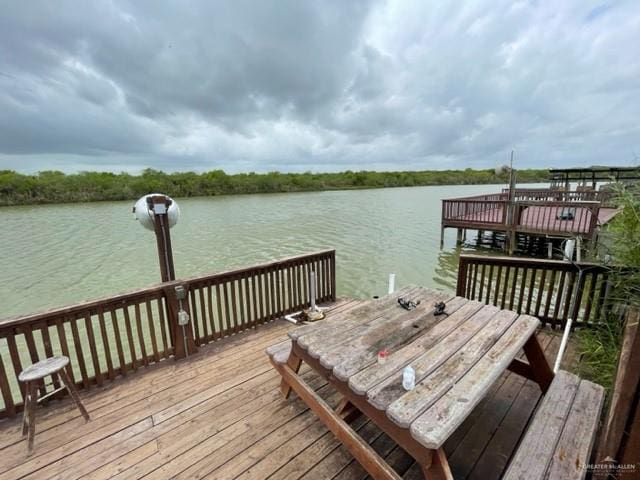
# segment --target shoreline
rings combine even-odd
[[[11,171],[15,178],[9,181],[0,174],[0,207],[78,204],[117,201],[133,201],[150,192],[158,191],[177,199],[266,194],[304,193],[330,191],[373,190],[390,188],[489,185],[504,185],[506,180],[492,172],[490,177],[487,170],[474,170],[470,172],[459,170],[455,171],[388,172],[354,172],[319,174],[251,174],[225,175],[217,179],[204,178],[206,174],[193,174],[191,179],[200,180],[198,185],[187,188],[182,184],[183,180],[175,174],[154,174],[152,178],[119,174],[95,174],[99,176],[106,175],[112,184],[106,193],[99,182],[88,182],[80,188],[74,181],[84,176],[92,177],[91,173],[68,175],[61,174],[54,177],[57,183],[51,192],[48,177],[22,175]],[[525,178],[518,185],[548,182],[547,174],[540,175],[538,170],[523,170]],[[137,183],[131,186],[117,184],[121,178]],[[274,179],[282,181],[266,185],[261,182]],[[16,184],[26,181],[30,184],[28,189]],[[304,185],[297,182],[306,178],[309,183]],[[456,180],[436,177],[457,176]],[[372,176],[363,180],[358,174]],[[473,178],[468,181],[468,177],[481,176],[485,178]],[[114,192],[119,186],[124,192]],[[355,180],[364,184],[347,183]]]

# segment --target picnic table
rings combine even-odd
[[[333,315],[322,321],[291,330],[288,334],[290,338],[266,349],[272,363],[282,377],[281,389],[286,398],[293,390],[337,437],[374,479],[400,479],[396,473],[349,425],[348,421],[356,415],[364,414],[415,459],[427,479],[451,479],[452,475],[442,447],[449,436],[458,428],[506,369],[538,382],[544,394],[554,378],[535,334],[539,319],[441,292],[419,287],[408,287],[380,299],[369,301],[350,311]],[[334,385],[343,397],[337,409],[333,409],[297,374],[303,361]],[[415,387],[408,391],[402,386],[403,369],[409,365],[415,370]],[[409,311],[398,304],[398,298],[412,301],[418,305]],[[434,304],[445,302],[444,314],[437,314]],[[388,350],[387,361],[378,362],[378,352]],[[527,362],[517,358],[523,348]]]

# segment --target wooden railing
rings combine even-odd
[[[455,226],[458,222],[462,227],[471,222],[482,224],[501,225],[506,224],[506,215],[508,203],[506,200],[463,199],[454,199],[450,200],[442,200],[442,218],[443,224],[446,222],[448,226]]]
[[[535,201],[570,202],[598,202],[603,206],[611,204],[615,196],[615,192],[607,191],[581,190],[569,191],[562,190],[518,188],[514,190],[514,200],[519,201]],[[508,199],[509,188],[502,188],[502,194]]]
[[[456,198],[460,200],[468,200],[489,201],[494,201],[507,200],[509,196],[502,193],[495,193],[493,194],[484,194],[474,195]]]
[[[599,201],[581,200],[583,194],[588,197],[593,194],[603,195],[609,192],[557,192],[537,190],[523,191],[517,190],[513,203],[509,202],[507,193],[442,200],[442,215],[441,224],[443,228],[449,227],[497,230],[501,231],[545,235],[581,236],[591,240],[597,230],[599,211],[602,205]],[[563,195],[564,200],[558,200],[558,193]],[[563,217],[562,212],[570,213]]]
[[[17,379],[23,368],[42,359],[59,353],[71,359],[70,374],[80,389],[101,384],[172,356],[179,357],[185,355],[184,340],[201,345],[256,326],[309,306],[310,301],[308,280],[311,272],[315,273],[317,302],[335,300],[335,250],[328,250],[207,276],[169,282],[137,291],[35,314],[0,321],[0,418],[13,416],[23,408],[23,393]],[[184,335],[177,321],[177,313],[181,306],[191,317]],[[176,287],[183,287],[186,297],[181,303],[177,298]],[[55,384],[41,387],[43,394],[59,387]]]
[[[609,191],[577,190],[573,191],[555,190],[544,188],[533,189],[521,188],[514,189],[513,199],[517,201],[556,201],[560,202],[587,201],[607,202],[614,197],[614,193]],[[474,195],[461,197],[457,197],[456,200],[484,200],[488,201],[509,200],[509,188],[503,188],[500,193]]]
[[[569,202],[519,201],[514,204],[513,218],[516,231],[524,233],[543,234],[569,234],[591,238],[597,227],[600,204],[596,202]],[[563,214],[569,214],[563,218]]]
[[[611,305],[610,298],[610,280],[611,272],[609,268],[600,264],[584,263],[576,266],[569,262],[561,261],[511,257],[464,254],[460,256],[457,285],[457,295],[538,317],[543,323],[556,327],[563,327],[568,317],[573,318],[575,326],[580,326],[600,323],[604,314]],[[575,299],[572,305],[572,298],[575,294]],[[579,270],[583,272],[580,277]]]
[[[310,306],[309,280],[311,271],[315,273],[316,291],[316,301],[321,302],[335,300],[335,250],[330,250],[314,254],[290,258],[257,266],[225,272],[206,277],[187,280],[182,283],[189,292],[189,307],[192,318],[193,334],[197,344],[204,344],[211,341],[281,317]]]

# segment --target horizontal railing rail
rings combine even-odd
[[[144,289],[43,312],[0,321],[0,418],[11,417],[23,409],[23,393],[17,377],[26,366],[48,357],[61,354],[70,357],[69,373],[79,388],[89,388],[94,385],[100,385],[172,356],[184,356],[183,339],[202,345],[307,307],[310,303],[309,276],[315,272],[316,302],[335,301],[335,250],[328,250],[201,277],[169,282]],[[190,315],[184,339],[176,314],[181,307]],[[185,300],[177,300],[176,286],[184,287]],[[57,382],[49,386],[40,385],[43,394],[58,388]]]
[[[546,201],[569,202],[583,202],[594,201],[599,202],[603,206],[611,204],[615,197],[615,193],[610,191],[579,190],[571,191],[548,189],[526,189],[518,188],[514,190],[514,200],[519,201]],[[502,194],[508,197],[509,193],[509,188],[502,188]]]
[[[611,269],[603,265],[591,263],[582,263],[577,266],[565,261],[534,259],[526,258],[464,254],[460,256],[456,291],[457,295],[537,317],[545,324],[555,327],[563,327],[570,316],[574,320],[574,326],[594,325],[602,322],[604,313],[611,307]]]
[[[615,192],[604,190],[579,190],[571,191],[543,188],[536,189],[514,188],[513,199],[516,201],[545,201],[568,202],[600,202],[602,206],[611,204],[616,196]],[[509,188],[502,188],[501,193],[472,195],[468,196],[444,199],[448,201],[463,200],[477,200],[490,201],[509,200]]]
[[[493,201],[497,201],[504,200],[508,199],[508,195],[503,192],[502,193],[484,194],[473,195],[461,197],[451,198],[453,199],[445,199],[448,200],[472,200]]]

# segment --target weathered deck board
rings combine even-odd
[[[282,399],[278,387],[280,379],[263,350],[279,340],[294,326],[279,321],[228,338],[204,348],[192,358],[177,362],[170,360],[128,375],[123,380],[80,394],[93,419],[86,426],[69,400],[55,401],[38,410],[34,456],[26,458],[26,447],[21,438],[19,420],[0,422],[0,479],[31,478],[192,478],[199,475],[203,478],[284,479],[363,479],[367,476],[360,466],[295,395],[289,400]],[[456,478],[497,478],[503,469],[539,397],[539,390],[534,384],[507,372],[492,386],[490,394],[479,404],[445,446],[451,457]],[[372,423],[360,417],[353,422],[363,438],[405,478],[416,478],[412,460]],[[316,374],[303,366],[304,374],[324,399],[336,403],[337,395]],[[344,312],[359,305],[355,300],[337,303],[336,311]],[[551,359],[559,343],[554,335],[554,341],[545,340]],[[496,463],[495,455],[507,455]]]

